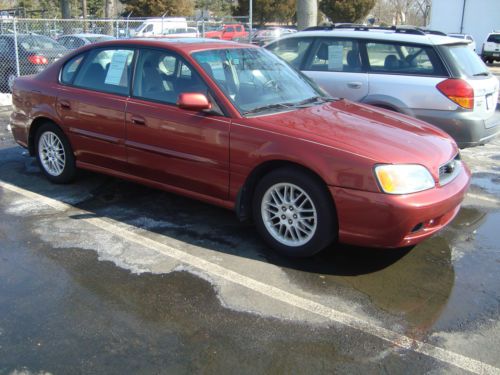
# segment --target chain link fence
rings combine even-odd
[[[42,71],[50,64],[71,51],[84,45],[101,41],[137,37],[217,37],[214,33],[219,35],[217,30],[228,24],[240,24],[242,29],[247,26],[248,17],[226,17],[211,21],[197,20],[181,17],[159,17],[161,18],[87,19],[36,19],[0,18],[0,92],[5,93],[11,92],[14,79],[19,76],[34,74]],[[244,32],[235,34],[233,39],[245,40],[248,30]]]

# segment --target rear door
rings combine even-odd
[[[196,92],[208,94],[208,88],[196,71],[178,55],[170,51],[149,49],[141,49],[136,65],[133,92],[128,104],[126,117],[127,137],[126,142],[130,172],[139,177],[173,187],[225,200],[228,198],[229,181],[229,139],[230,119],[219,113],[196,112],[178,108],[176,104],[179,94],[186,92]],[[213,106],[217,106],[213,99]]]
[[[368,93],[368,76],[362,62],[360,51],[360,44],[358,40],[352,39],[328,37],[322,37],[317,39],[310,51],[302,69],[304,73],[312,79],[322,88],[327,91],[330,95],[355,101],[361,101]]]
[[[91,50],[77,69],[76,76],[65,83],[66,87],[60,90],[57,106],[77,157],[78,162],[124,172],[127,170],[126,152],[124,143],[125,139],[125,110],[130,88],[130,73],[134,50],[129,48],[100,48]],[[70,60],[65,66],[67,66],[74,60]]]
[[[413,110],[422,109],[448,110],[453,109],[453,103],[438,91],[436,85],[449,76],[435,50],[430,46],[398,42],[378,41],[366,41],[366,50],[369,73],[369,96],[363,101],[372,104],[386,106],[392,109],[413,115]]]

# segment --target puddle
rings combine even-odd
[[[474,174],[472,180],[472,184],[481,188],[489,193],[494,194],[500,197],[500,175],[486,174]]]

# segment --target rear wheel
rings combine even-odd
[[[44,174],[51,182],[62,184],[72,182],[76,174],[76,169],[75,160],[72,149],[66,137],[59,127],[49,122],[42,125],[38,130],[35,137],[36,156],[38,163]]]
[[[311,256],[320,251],[333,242],[337,236],[337,222],[334,207],[326,187],[314,177],[297,168],[283,168],[271,172],[258,183],[254,196],[253,205],[253,215],[258,231],[266,242],[278,252],[284,255],[294,257],[304,257]]]

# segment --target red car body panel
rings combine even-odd
[[[248,37],[248,32],[246,32],[242,24],[228,24],[223,26],[223,30],[219,30],[211,31],[205,33],[205,38],[209,38],[225,40],[232,40],[236,38],[243,38]],[[236,31],[238,27],[243,31]],[[229,31],[231,27],[235,31]]]
[[[25,147],[32,147],[30,128],[37,119],[48,119],[59,125],[68,137],[76,157],[77,166],[127,179],[229,208],[236,208],[243,188],[252,172],[269,162],[294,163],[310,170],[319,176],[329,189],[337,211],[340,240],[346,243],[370,246],[393,247],[412,245],[428,237],[448,223],[456,214],[470,182],[470,172],[463,163],[460,175],[445,186],[439,186],[438,168],[458,154],[458,147],[446,133],[419,120],[384,110],[344,100],[265,116],[242,117],[230,101],[191,56],[191,52],[222,48],[259,48],[227,42],[199,42],[163,41],[159,39],[106,42],[84,47],[52,65],[37,76],[20,78],[15,82],[13,98],[14,110],[10,120],[16,142]],[[110,45],[167,48],[183,56],[200,74],[225,112],[226,116],[190,111],[172,105],[67,86],[58,82],[61,66],[71,57],[87,49]],[[373,166],[381,163],[419,163],[430,169],[437,187],[418,193],[395,196],[382,193],[374,176]],[[420,223],[423,229],[412,232]]]

